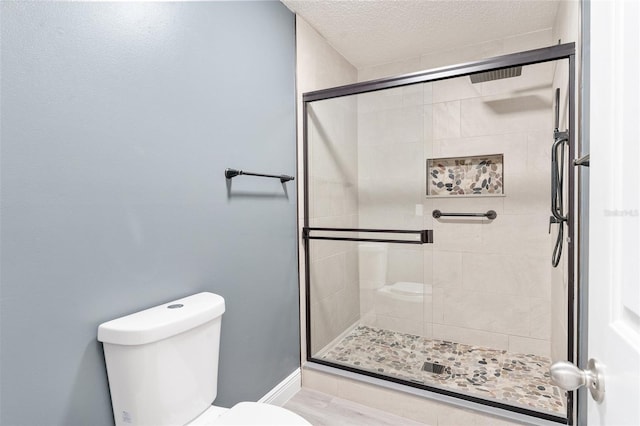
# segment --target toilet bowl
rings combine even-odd
[[[212,405],[217,395],[217,383],[221,318],[225,310],[225,302],[221,296],[205,292],[183,298],[101,324],[98,329],[98,338],[103,344],[115,424],[119,426],[167,426],[186,425],[193,426],[216,425],[311,425],[305,419],[281,407],[256,402],[241,402],[228,409]]]

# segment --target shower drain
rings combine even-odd
[[[436,374],[441,374],[445,373],[446,369],[446,367],[442,365],[434,363],[428,362],[424,362],[422,367],[422,371],[428,372]]]

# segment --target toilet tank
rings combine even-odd
[[[217,385],[221,316],[225,310],[225,301],[220,295],[204,292],[164,304],[101,324],[98,329],[98,340],[103,343],[113,410],[116,425],[147,425],[151,426],[172,425],[183,425],[191,421],[211,406],[217,395]]]

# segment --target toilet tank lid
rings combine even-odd
[[[121,345],[142,345],[161,340],[194,328],[221,316],[225,310],[225,300],[220,296],[206,291],[119,318],[101,324],[98,329],[98,340],[105,343]]]

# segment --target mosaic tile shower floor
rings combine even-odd
[[[506,351],[428,338],[360,325],[335,345],[323,351],[320,358],[325,360],[407,380],[500,402],[554,415],[566,416],[565,392],[551,384],[548,370],[550,359],[542,356],[512,353]],[[444,373],[438,374],[422,370],[425,361],[446,366]]]

